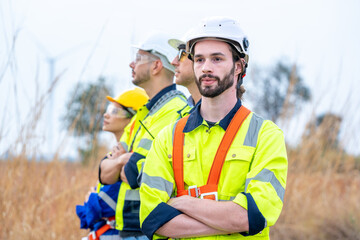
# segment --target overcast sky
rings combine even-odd
[[[101,75],[107,77],[112,85],[115,94],[132,87],[130,63],[132,54],[131,44],[137,44],[154,29],[168,32],[176,37],[180,37],[202,18],[217,15],[233,17],[239,21],[250,42],[250,52],[249,73],[253,65],[267,67],[283,57],[298,65],[306,83],[311,89],[314,96],[312,101],[296,119],[282,127],[289,142],[299,137],[299,128],[304,125],[309,114],[320,114],[329,111],[344,116],[342,136],[344,142],[350,151],[359,154],[360,119],[358,107],[360,103],[359,91],[360,61],[360,0],[319,0],[272,1],[186,0],[179,1],[161,0],[146,1],[66,0],[0,0],[0,108],[2,112],[0,120],[0,155],[15,140],[24,124],[29,121],[29,114],[36,102],[46,91],[49,86],[49,62],[53,59],[55,68],[54,76],[63,73],[54,91],[51,105],[53,110],[52,133],[53,139],[48,141],[44,126],[46,113],[31,137],[33,146],[43,146],[43,150],[47,142],[56,147],[67,133],[60,128],[59,117],[66,111],[65,104],[70,92],[78,82],[94,81]],[[69,152],[74,147],[70,144],[64,144],[64,152]]]

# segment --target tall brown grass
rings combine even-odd
[[[347,154],[340,149],[331,149],[323,145],[322,139],[308,139],[304,138],[303,143],[296,149],[288,148],[289,170],[283,211],[276,225],[271,228],[271,239],[360,239],[360,176],[355,157]],[[94,186],[97,180],[97,161],[107,152],[104,147],[88,166],[77,163],[63,162],[56,159],[50,162],[29,161],[23,156],[13,157],[5,161],[0,161],[0,239],[79,239],[88,232],[79,228],[79,221],[75,212],[75,205],[83,203],[86,194],[90,186]]]
[[[0,199],[0,239],[79,239],[88,233],[84,230],[80,230],[80,223],[75,212],[75,206],[78,204],[83,204],[85,196],[91,186],[95,186],[97,179],[97,164],[89,165],[85,167],[79,163],[73,163],[55,160],[48,162],[28,161],[25,157],[21,156],[4,161],[0,161],[0,186],[1,190]]]

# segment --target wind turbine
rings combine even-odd
[[[49,75],[48,76],[48,84],[47,88],[48,96],[48,100],[47,107],[45,111],[47,123],[45,126],[45,131],[47,146],[47,153],[52,155],[54,150],[53,141],[54,140],[53,136],[54,126],[53,128],[54,118],[54,110],[53,112],[54,105],[54,101],[56,78],[60,76],[61,74],[58,76],[55,75],[56,69],[56,65],[58,61],[72,54],[81,47],[86,46],[82,43],[67,49],[56,55],[51,54],[48,50],[38,39],[38,38],[32,35],[33,40],[37,47],[44,56],[45,54],[45,61],[47,62]]]

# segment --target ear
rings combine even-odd
[[[159,73],[163,68],[163,65],[160,59],[157,60],[152,63],[151,70],[152,74],[155,75]]]
[[[243,65],[242,64],[241,60],[240,60],[236,62],[235,61],[234,75],[238,75],[241,74]]]

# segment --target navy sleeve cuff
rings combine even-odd
[[[145,235],[150,239],[152,239],[154,234],[159,228],[172,219],[177,216],[183,213],[171,206],[167,204],[162,202],[150,213],[144,221],[142,225],[142,230]]]
[[[134,152],[130,158],[128,162],[124,167],[125,174],[129,184],[132,189],[135,189],[139,187],[137,180],[139,174],[137,166],[137,162],[141,159],[145,158],[146,157],[138,153]]]
[[[261,231],[266,227],[266,220],[258,208],[251,194],[249,193],[241,193],[246,196],[248,204],[248,215],[249,229],[249,233],[240,233],[245,236],[249,236],[257,234]]]
[[[107,185],[105,184],[101,181],[101,164],[104,159],[107,159],[107,156],[105,156],[101,161],[99,165],[99,171],[98,175],[99,181],[102,185]]]

